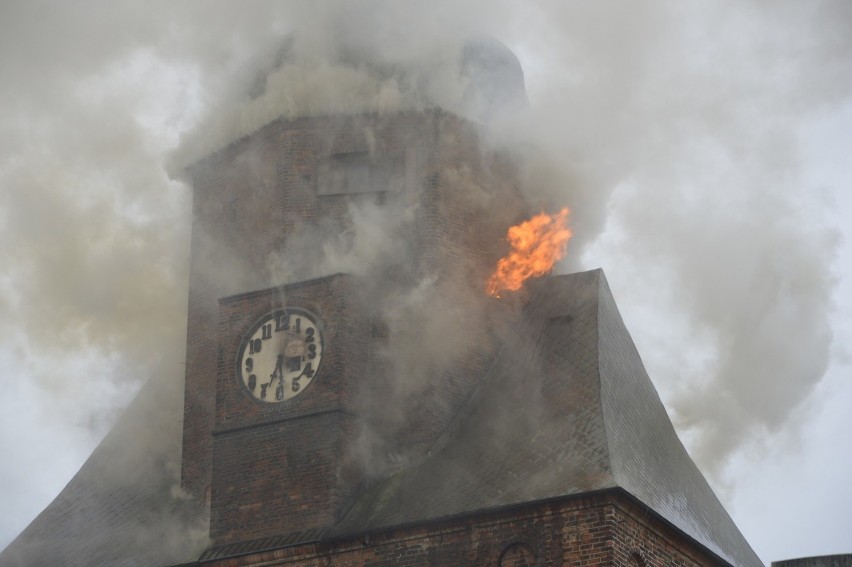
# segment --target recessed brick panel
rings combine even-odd
[[[352,433],[352,416],[341,411],[327,411],[284,421],[216,435],[214,440],[213,485],[211,512],[211,537],[219,542],[240,541],[298,531],[334,524],[346,503],[353,487],[341,486],[340,470],[344,464],[340,458]]]
[[[352,277],[344,275],[338,275],[307,282],[230,297],[221,302],[219,326],[219,354],[217,367],[215,432],[247,427],[323,411],[346,410],[350,400],[350,382],[364,374],[369,341],[371,336],[371,324],[347,298],[351,297]],[[312,381],[299,395],[280,403],[269,403],[256,400],[245,391],[237,375],[239,348],[246,334],[252,330],[259,319],[272,312],[287,307],[303,308],[316,316],[323,341],[323,351],[320,364]]]

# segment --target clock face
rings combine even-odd
[[[317,318],[307,311],[297,308],[285,308],[265,315],[253,327],[243,340],[238,355],[237,377],[250,396],[260,402],[279,403],[297,396],[312,382],[320,366],[323,352],[323,342]]]

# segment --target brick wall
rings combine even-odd
[[[324,412],[241,430],[226,432],[216,436],[214,443],[212,506],[211,511],[211,536],[221,543],[266,537],[288,532],[332,525],[337,521],[351,493],[352,485],[341,482],[339,458],[352,434],[352,416],[342,412]]]
[[[338,566],[424,566],[428,565],[551,566],[610,566],[619,567],[654,566],[716,566],[725,564],[697,546],[618,490],[604,492],[450,519],[428,522],[415,526],[283,548],[199,563],[213,567],[231,567],[261,565]]]
[[[699,548],[687,537],[670,527],[647,509],[631,500],[616,497],[606,512],[607,524],[611,526],[612,542],[612,565],[640,567],[678,567],[707,566],[724,564]]]
[[[371,332],[370,322],[356,302],[350,301],[355,278],[343,274],[229,297],[222,299],[219,320],[219,351],[217,368],[215,432],[243,428],[319,412],[341,410],[350,411],[351,382],[363,375]],[[325,347],[315,377],[307,387],[288,403],[269,403],[257,402],[245,393],[236,375],[238,351],[244,337],[260,318],[285,306],[305,309],[316,316]]]
[[[211,536],[220,542],[244,540],[335,524],[361,479],[359,473],[347,460],[347,448],[356,435],[355,420],[350,408],[351,381],[364,374],[371,328],[356,302],[349,301],[353,277],[338,275],[302,283],[229,297],[221,301],[215,427],[213,433]],[[247,331],[263,316],[283,306],[305,308],[316,316],[325,347],[313,380],[296,397],[281,403],[260,402],[247,395],[237,374],[238,350]]]
[[[191,494],[202,495],[209,491],[210,483],[212,433],[215,404],[215,381],[218,355],[217,342],[218,299],[222,296],[258,288],[258,273],[262,273],[263,254],[280,245],[284,234],[276,228],[283,221],[284,213],[276,180],[280,134],[268,127],[252,137],[232,146],[191,169],[194,189],[190,263],[182,468],[182,484]]]
[[[197,495],[213,493],[213,501],[225,507],[213,515],[213,533],[223,541],[265,533],[263,529],[233,522],[226,517],[242,505],[227,492],[238,476],[239,449],[250,444],[252,434],[224,432],[283,419],[288,411],[305,414],[333,409],[374,414],[381,412],[383,366],[379,357],[373,357],[369,371],[329,358],[324,373],[325,386],[314,384],[285,408],[266,409],[231,390],[228,370],[241,337],[237,328],[246,328],[276,301],[272,294],[263,301],[247,296],[224,305],[221,319],[217,299],[281,284],[268,265],[270,254],[285,249],[290,239],[305,226],[331,221],[345,228],[350,203],[369,202],[390,208],[410,206],[416,211],[406,238],[412,240],[412,255],[401,265],[387,264],[376,269],[385,270],[344,289],[315,289],[306,295],[287,289],[288,301],[302,302],[311,312],[322,311],[332,337],[345,324],[346,297],[380,309],[385,285],[405,286],[425,275],[439,276],[445,293],[462,296],[467,293],[479,301],[486,276],[505,248],[505,229],[526,215],[511,158],[484,149],[475,127],[456,117],[437,110],[388,116],[324,117],[274,122],[189,168],[194,190],[188,321],[182,480],[184,488]],[[451,369],[442,368],[399,430],[391,431],[400,447],[424,447],[432,444],[470,393],[493,353],[492,316],[483,303],[481,317],[467,321],[469,333],[482,339]],[[403,166],[403,183],[393,191],[352,195],[318,194],[320,171],[332,155],[365,153]],[[370,343],[362,352],[379,353],[388,337],[374,313],[366,313],[358,325],[371,325]],[[343,379],[360,373],[373,381],[353,387]],[[344,408],[356,394],[362,403]],[[222,326],[231,326],[218,343]],[[324,398],[323,387],[335,393]],[[212,481],[214,468],[221,479]]]

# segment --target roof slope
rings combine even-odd
[[[615,482],[693,538],[721,557],[736,565],[763,565],[734,523],[682,445],[621,318],[605,279],[601,273],[598,313],[599,365],[602,410],[606,426],[610,460]]]
[[[179,376],[159,376],[149,380],[116,425],[63,490],[0,555],[0,567],[31,567],[61,564],[69,567],[99,565],[122,567],[161,566],[195,557],[206,542],[207,524],[192,515],[194,508],[178,493],[180,462],[180,416],[182,408]]]
[[[525,323],[508,337],[491,370],[449,438],[424,461],[363,492],[335,531],[343,535],[497,507],[616,487],[623,488],[701,544],[733,565],[762,565],[680,443],[619,314],[601,269],[589,272],[543,279],[534,289],[525,313]]]
[[[762,565],[681,445],[620,316],[602,271],[595,271],[542,279],[534,285],[519,324],[509,325],[491,367],[455,421],[422,461],[360,493],[341,523],[320,535],[292,534],[288,544],[307,538],[351,534],[494,508],[617,487],[623,488],[686,534],[734,566]],[[24,567],[53,564],[61,557],[63,565],[151,566],[178,563],[197,557],[206,542],[207,520],[194,515],[192,503],[173,497],[178,478],[181,400],[179,378],[162,375],[148,382],[121,420],[56,499],[0,555],[0,567]]]

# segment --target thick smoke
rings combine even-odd
[[[570,205],[574,237],[565,269],[603,265],[655,381],[702,468],[721,474],[729,457],[786,425],[805,405],[828,364],[834,235],[820,218],[824,205],[803,182],[798,167],[798,123],[850,96],[852,13],[845,2],[708,5],[696,3],[433,2],[428,4],[328,1],[307,3],[256,2],[249,5],[220,2],[144,3],[5,3],[0,10],[0,186],[2,380],[22,399],[3,398],[5,412],[25,418],[17,405],[26,404],[48,418],[32,425],[34,437],[72,423],[78,445],[90,448],[159,362],[180,365],[184,344],[189,190],[174,178],[182,165],[247,133],[274,117],[364,111],[383,113],[439,105],[457,112],[471,112],[457,55],[467,39],[490,34],[508,44],[524,62],[530,99],[528,111],[489,117],[494,147],[508,147],[529,156],[523,176],[532,206]],[[352,206],[346,235],[335,226],[305,226],[302,236],[323,239],[322,260],[304,267],[297,264],[299,235],[265,266],[268,283],[281,283],[304,273],[362,272],[406,255],[405,206],[392,216],[371,204]],[[433,282],[423,273],[408,290],[401,290],[387,319],[428,304]],[[4,432],[1,446],[22,464],[52,458]],[[23,491],[23,475],[5,473],[14,491]],[[401,400],[419,394],[398,383]],[[21,506],[9,516],[36,513]],[[643,349],[643,334],[657,342]]]
[[[844,47],[842,31],[829,26],[825,44],[809,45],[810,36],[794,29],[803,18],[815,29],[833,12],[785,7],[772,14],[770,22],[758,21],[763,12],[748,9],[728,16],[656,5],[624,10],[607,7],[545,9],[540,15],[555,19],[546,25],[535,10],[526,16],[552,34],[548,50],[537,54],[552,74],[533,109],[493,121],[495,143],[530,150],[526,186],[533,202],[571,205],[576,223],[572,265],[578,265],[584,248],[606,226],[605,238],[581,261],[591,267],[611,257],[611,272],[631,271],[658,291],[643,291],[638,301],[656,303],[683,326],[700,361],[650,356],[651,368],[704,469],[720,474],[731,452],[769,430],[778,430],[806,398],[827,367],[831,332],[828,324],[832,279],[829,270],[835,237],[812,211],[819,208],[797,172],[796,121],[847,93],[849,85],[837,82],[839,59],[826,68],[809,64]],[[289,117],[345,112],[392,112],[435,104],[465,114],[465,78],[457,75],[459,45],[478,28],[461,16],[449,30],[426,29],[402,38],[388,28],[394,17],[365,16],[366,11],[336,5],[316,18],[306,38],[291,40],[266,78],[259,95],[217,113],[215,132],[227,139],[246,133],[279,114]],[[331,230],[327,239],[306,228],[306,239],[324,242],[324,259],[312,265],[318,274],[369,269],[393,255],[405,215],[353,208],[348,237]],[[297,240],[292,240],[276,269],[312,274],[309,266],[298,266]],[[707,16],[736,31],[738,42],[718,43],[703,22]],[[790,328],[800,336],[798,349],[788,348]],[[203,138],[218,146],[210,130],[202,129]],[[757,26],[767,36],[748,41]]]
[[[829,323],[834,282],[830,269],[838,237],[821,216],[829,196],[807,185],[800,169],[799,124],[850,94],[847,28],[849,8],[824,3],[818,8],[784,4],[768,12],[753,7],[733,14],[659,11],[655,18],[676,18],[678,25],[661,26],[630,63],[632,71],[643,70],[641,80],[632,77],[618,120],[607,122],[614,147],[599,149],[614,173],[606,233],[583,259],[587,262],[604,262],[618,281],[618,272],[641,279],[643,286],[615,285],[616,296],[636,298],[637,316],[662,343],[659,348],[642,350],[681,430],[702,468],[720,478],[731,452],[758,447],[766,436],[792,424],[827,368],[831,338]],[[736,40],[719,41],[704,19],[715,22]],[[635,333],[641,348],[644,332]],[[675,341],[690,348],[665,345]]]

